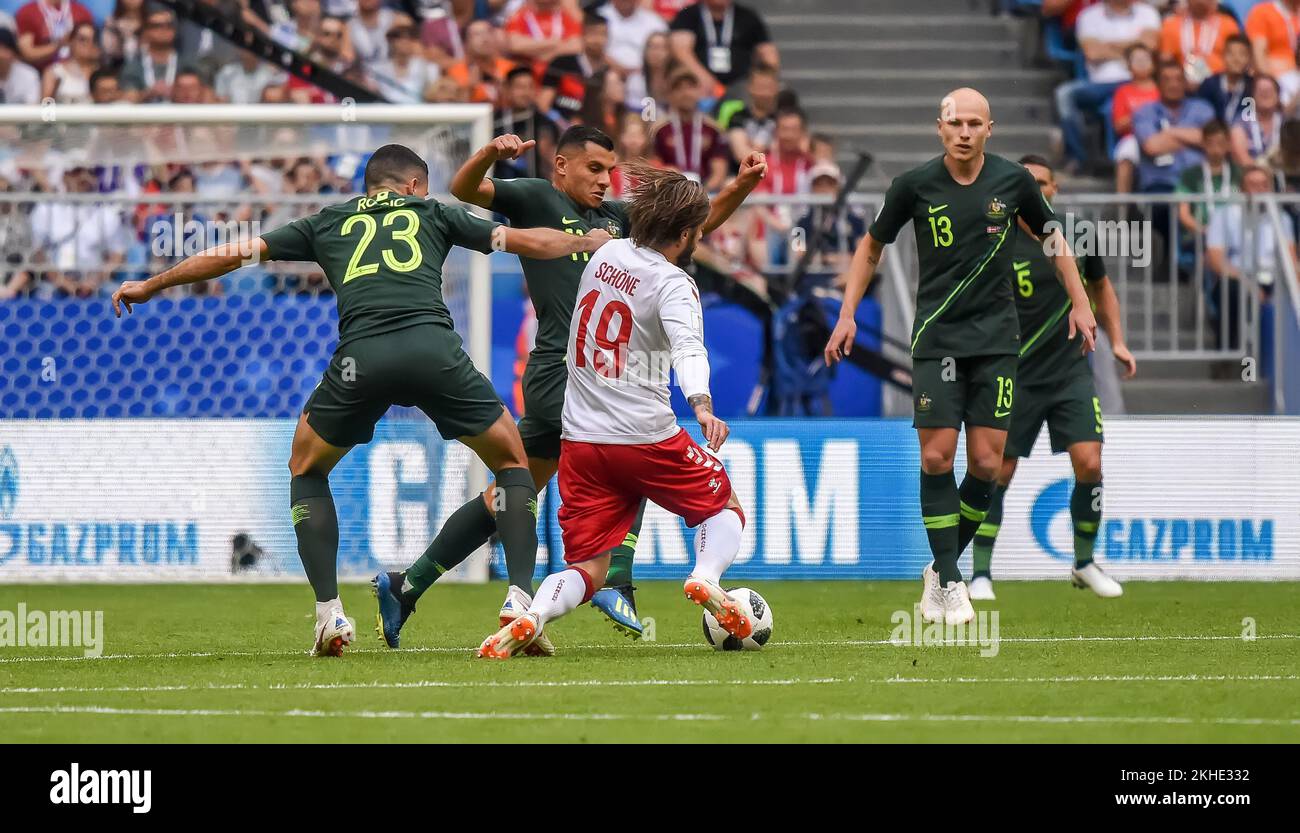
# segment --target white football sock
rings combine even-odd
[[[740,514],[729,508],[701,522],[695,537],[696,560],[691,576],[708,580],[716,584],[720,582],[722,574],[733,562],[739,550],[743,526]]]
[[[547,576],[538,588],[528,612],[535,614],[543,625],[568,613],[580,606],[587,597],[589,581],[584,573],[576,569],[571,568]]]
[[[323,621],[331,616],[335,610],[342,612],[343,608],[339,597],[335,597],[334,599],[323,602],[316,602],[316,614],[318,623]]]

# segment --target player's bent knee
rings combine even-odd
[[[927,474],[943,474],[952,470],[954,464],[955,452],[951,452],[946,449],[923,448],[921,454],[921,463],[923,471]]]

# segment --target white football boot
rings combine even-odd
[[[965,582],[949,582],[941,591],[944,602],[944,624],[949,625],[959,625],[971,622],[975,617],[975,612],[970,600],[968,589]]]
[[[977,576],[970,581],[968,589],[970,600],[989,601],[996,600],[993,585],[991,578],[984,576]]]
[[[517,586],[511,584],[499,614],[499,624],[503,629],[512,622],[524,614],[531,606],[532,599],[531,595]],[[549,637],[542,633],[538,627],[539,632],[524,648],[524,653],[529,656],[554,656],[555,648]]]
[[[317,620],[315,628],[315,641],[311,654],[318,657],[332,656],[337,657],[342,656],[344,648],[351,644],[355,637],[354,623],[345,615],[341,603],[317,610]]]
[[[478,658],[507,659],[521,652],[525,652],[542,637],[542,625],[535,614],[524,613],[513,618],[502,626],[498,632],[488,637],[480,646],[477,652]]]
[[[924,623],[942,623],[944,619],[944,598],[940,586],[938,574],[933,568],[933,564],[927,564],[922,572],[923,586],[923,591],[920,603],[921,618]]]
[[[1089,588],[1100,598],[1114,598],[1122,596],[1123,589],[1119,582],[1110,577],[1094,562],[1090,562],[1081,569],[1071,569],[1071,583],[1078,589]]]

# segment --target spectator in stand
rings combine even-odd
[[[18,45],[13,33],[6,29],[0,29],[0,104],[38,104],[41,97],[41,77],[35,69],[18,59]]]
[[[179,71],[173,84],[171,102],[175,104],[199,104],[210,103],[212,99],[211,90],[204,84],[201,76],[197,70],[185,68]]]
[[[1131,79],[1116,90],[1112,99],[1112,126],[1116,141],[1112,156],[1116,164],[1116,192],[1129,194],[1133,190],[1136,168],[1140,160],[1141,152],[1133,132],[1132,116],[1140,108],[1159,99],[1159,91],[1154,79],[1156,63],[1154,53],[1144,45],[1135,44],[1127,51],[1127,61]]]
[[[502,57],[497,33],[490,22],[478,19],[466,27],[464,40],[466,59],[452,66],[447,74],[467,91],[468,101],[476,103],[483,102],[494,103],[499,100],[502,86],[506,76],[514,66],[514,62]]]
[[[215,81],[215,94],[220,101],[237,104],[252,104],[261,102],[264,91],[269,85],[283,83],[282,74],[269,64],[261,60],[252,52],[241,49],[238,60],[227,65],[218,72]]]
[[[1250,109],[1241,114],[1233,124],[1231,129],[1232,153],[1235,162],[1243,168],[1253,162],[1264,163],[1280,144],[1281,131],[1285,116],[1282,110],[1280,89],[1276,80],[1269,75],[1261,74],[1254,78],[1253,113]]]
[[[812,207],[794,226],[802,231],[805,246],[812,248],[816,234],[820,233],[819,246],[810,264],[810,272],[828,274],[837,278],[837,282],[842,283],[840,277],[848,268],[859,241],[866,234],[867,218],[861,210],[846,205],[836,214],[832,214],[832,206],[818,205]],[[842,173],[834,163],[816,163],[810,170],[811,194],[835,197],[843,183]]]
[[[467,101],[467,92],[456,80],[448,75],[443,75],[432,84],[425,92],[425,101],[432,103],[463,103]]]
[[[610,172],[610,196],[618,200],[637,184],[637,180],[624,172],[622,165],[629,163],[654,165],[653,161],[649,158],[652,151],[649,126],[641,117],[639,113],[624,112],[619,130],[614,136],[616,145],[615,149],[618,165]]]
[[[710,97],[715,97],[747,77],[753,64],[760,63],[779,70],[780,56],[764,22],[756,11],[728,0],[701,0],[696,5],[682,9],[671,23],[671,44],[674,59],[693,72]]]
[[[99,68],[101,55],[94,25],[90,23],[80,23],[75,26],[70,41],[70,53],[66,59],[59,60],[47,67],[43,75],[42,99],[51,99],[61,104],[83,104],[92,102],[90,91],[90,77]]]
[[[176,32],[175,20],[172,12],[163,8],[155,8],[147,13],[145,26],[141,38],[141,48],[135,58],[127,62],[121,74],[121,83],[132,101],[137,103],[167,101],[171,96],[171,89],[180,66],[180,58],[175,48]]]
[[[1090,158],[1085,141],[1087,119],[1099,117],[1116,89],[1130,79],[1125,57],[1128,48],[1139,42],[1154,51],[1159,37],[1160,15],[1148,3],[1131,0],[1105,0],[1082,10],[1076,22],[1076,35],[1086,62],[1087,78],[1066,82],[1057,89],[1056,100],[1061,123],[1067,161],[1066,169],[1076,172],[1088,165]]]
[[[133,58],[137,55],[145,22],[145,0],[117,0],[112,16],[105,22],[102,32],[102,49],[107,60],[116,63],[124,62]]]
[[[578,120],[583,124],[597,127],[608,135],[615,136],[620,131],[622,117],[626,112],[624,101],[626,93],[622,76],[612,67],[607,67],[588,80],[583,109],[578,113]]]
[[[834,140],[830,135],[823,133],[813,133],[810,140],[810,154],[815,163],[829,162],[834,163],[836,159],[836,149]]]
[[[31,215],[33,260],[51,266],[45,274],[45,285],[36,289],[43,296],[89,297],[95,295],[107,280],[109,273],[123,262],[130,233],[117,209],[108,204],[49,200],[38,203]],[[98,189],[92,170],[77,166],[65,171],[62,178],[64,193],[93,193]],[[87,269],[91,264],[99,268]]]
[[[458,2],[466,14],[464,23],[468,23],[474,11],[474,4],[463,0],[418,0],[418,9],[420,38],[424,51],[426,60],[437,65],[444,72],[457,62],[464,58],[464,48],[461,36],[461,23],[457,21],[456,6]]]
[[[710,192],[718,190],[725,182],[731,164],[730,151],[716,123],[702,115],[698,109],[701,96],[700,81],[694,73],[684,68],[678,70],[671,83],[669,115],[655,126],[652,136],[654,155],[662,165],[673,168],[690,178],[703,183]],[[769,159],[769,179],[771,170]]]
[[[595,11],[608,22],[608,59],[625,77],[641,72],[646,43],[652,34],[667,32],[668,28],[664,20],[648,8],[641,6],[637,0],[610,0]]]
[[[582,26],[580,22],[561,8],[560,0],[526,0],[525,4],[509,19],[505,26],[506,42],[506,53],[514,58],[531,62],[536,80],[540,81],[549,63],[562,55],[575,55],[582,51]]]
[[[1212,202],[1201,201],[1181,203],[1179,207],[1179,224],[1190,234],[1198,236],[1204,234],[1210,216],[1234,194],[1240,192],[1241,180],[1240,170],[1230,158],[1230,139],[1228,126],[1217,118],[1204,125],[1202,129],[1202,143],[1204,158],[1199,166],[1190,166],[1182,172],[1175,192],[1179,194],[1211,196]]]
[[[1160,51],[1162,60],[1182,63],[1190,84],[1197,88],[1212,75],[1224,71],[1224,54],[1227,38],[1240,33],[1238,23],[1229,13],[1219,11],[1217,0],[1186,0],[1185,9],[1169,16],[1163,22],[1160,43]]]
[[[669,107],[670,81],[672,62],[668,35],[664,33],[654,33],[647,39],[641,71],[629,76],[627,80],[627,107],[639,111],[647,121],[658,121],[658,112],[666,112]]]
[[[28,211],[18,203],[0,201],[0,301],[5,301],[29,293],[35,280],[30,270],[17,267],[31,258],[33,253],[32,232]],[[0,174],[0,192],[11,192],[16,190],[15,185],[6,175]],[[9,176],[17,176],[15,171]]]
[[[1283,124],[1281,140],[1278,149],[1270,159],[1271,166],[1276,173],[1279,189],[1287,193],[1300,193],[1300,121],[1291,120]]]
[[[1183,171],[1198,164],[1203,158],[1201,128],[1214,118],[1213,108],[1201,99],[1186,97],[1186,79],[1181,64],[1162,63],[1156,71],[1160,99],[1139,109],[1133,116],[1134,132],[1142,153],[1138,172],[1139,190],[1144,193],[1169,193],[1174,190]]]
[[[582,49],[577,55],[562,55],[549,62],[543,77],[538,98],[538,108],[544,112],[553,113],[559,117],[563,129],[583,110],[589,84],[597,74],[602,74],[609,64],[606,54],[608,43],[608,24],[604,17],[589,12],[584,16],[582,28]],[[597,92],[603,91],[603,85],[596,88]]]
[[[739,160],[746,158],[753,151],[765,151],[771,146],[776,127],[777,102],[781,86],[778,71],[759,63],[752,68],[748,84],[748,103],[735,111],[723,112],[731,102],[725,102],[719,113],[719,121],[726,130],[733,158]]]
[[[534,140],[538,143],[515,160],[500,159],[494,168],[496,178],[518,178],[525,177],[550,178],[559,130],[555,123],[537,109],[537,86],[531,67],[520,65],[507,74],[501,102],[495,113],[493,135],[515,134],[525,141]]]
[[[1207,291],[1207,305],[1212,331],[1219,340],[1219,348],[1226,349],[1240,346],[1241,303],[1244,297],[1243,281],[1249,276],[1267,297],[1275,278],[1284,268],[1282,258],[1289,258],[1293,266],[1297,259],[1294,223],[1289,213],[1280,212],[1284,235],[1280,240],[1258,203],[1226,205],[1215,212],[1206,231],[1206,259],[1212,275]],[[1270,194],[1274,189],[1274,178],[1270,168],[1252,163],[1242,171],[1242,190],[1249,195]],[[1247,225],[1256,233],[1247,236]]]
[[[75,0],[32,0],[18,9],[14,14],[18,51],[23,61],[37,70],[42,71],[57,60],[67,57],[70,52],[69,42],[75,25],[83,23],[94,24],[94,18],[89,9]]]
[[[774,194],[791,195],[809,194],[810,185],[809,172],[814,162],[808,150],[807,115],[798,107],[780,110],[775,117],[774,141],[767,153],[768,172],[758,189]]]
[[[427,89],[441,74],[437,65],[425,60],[420,42],[418,31],[414,26],[402,24],[394,27],[387,34],[389,58],[371,67],[370,72],[380,94],[389,102],[405,104],[422,102]]]
[[[1246,31],[1254,51],[1254,66],[1257,73],[1270,75],[1279,79],[1297,70],[1296,56],[1297,34],[1300,30],[1300,0],[1274,0],[1274,2],[1260,2],[1252,8],[1246,20]]]
[[[1206,100],[1214,107],[1217,117],[1228,124],[1232,124],[1248,105],[1253,95],[1253,77],[1251,73],[1252,54],[1250,41],[1246,36],[1238,34],[1229,38],[1225,44],[1223,61],[1225,69],[1202,82],[1197,92],[1197,96]]]
[[[119,79],[114,71],[106,69],[100,69],[92,74],[89,83],[90,94],[93,104],[113,104],[125,102],[124,94],[120,86]]]
[[[659,15],[666,23],[671,23],[682,10],[694,4],[697,0],[649,0],[649,4],[655,13]]]
[[[388,57],[387,34],[397,22],[398,13],[384,5],[382,0],[357,0],[358,13],[348,22],[350,40],[356,57],[363,65],[369,66],[384,60]]]

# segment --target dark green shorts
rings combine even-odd
[[[1017,390],[1015,410],[1004,453],[1005,458],[1028,457],[1045,421],[1048,425],[1052,453],[1065,452],[1070,445],[1080,442],[1103,442],[1103,419],[1092,375],[1079,375],[1049,386],[1034,385]]]
[[[1009,426],[1014,394],[1014,380],[1018,361],[1015,355],[993,355],[943,359],[915,359],[913,363],[913,380],[914,428],[961,428],[963,424],[970,426],[984,426],[1006,430]]]
[[[304,406],[308,423],[328,443],[339,448],[370,442],[375,425],[392,404],[418,407],[433,421],[444,440],[481,434],[500,417],[504,407],[490,381],[477,370],[463,349],[460,336],[447,326],[424,324],[351,341],[338,347],[321,381]]]
[[[523,375],[522,388],[524,403],[524,416],[519,420],[518,427],[526,453],[529,457],[543,459],[558,459],[560,455],[563,405],[567,379],[567,367],[564,361],[540,363],[530,360]]]

